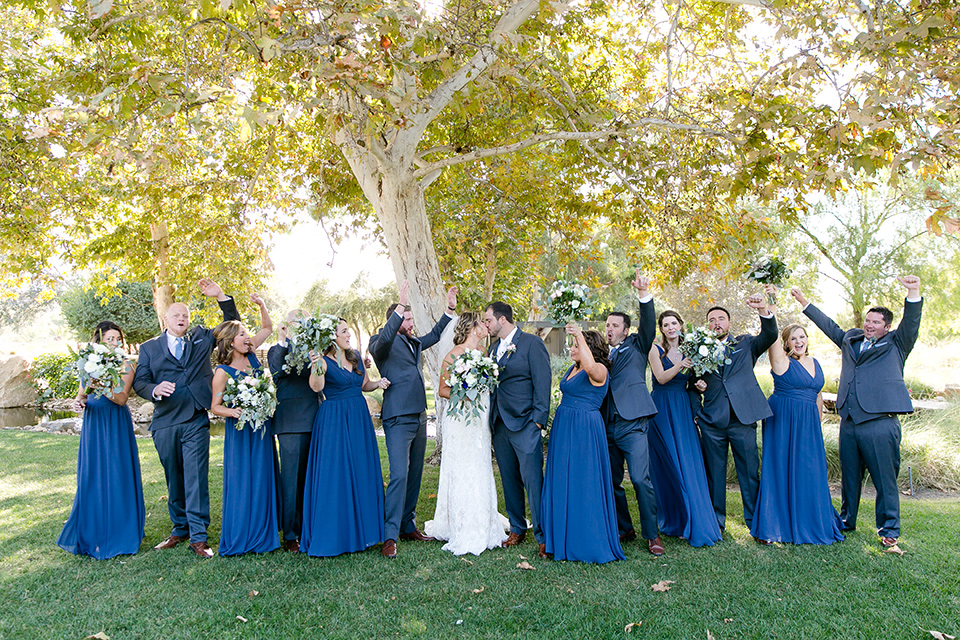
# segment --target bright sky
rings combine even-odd
[[[361,272],[366,272],[371,286],[375,288],[395,281],[392,265],[388,257],[377,243],[369,243],[358,237],[348,237],[340,244],[332,247],[331,242],[319,223],[308,219],[295,225],[290,233],[273,237],[270,257],[275,269],[270,285],[271,290],[292,305],[298,304],[314,282],[326,278],[332,291],[342,291],[349,287]]]

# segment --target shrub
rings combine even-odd
[[[158,334],[160,329],[153,303],[152,289],[150,283],[134,283],[123,281],[118,284],[120,295],[107,299],[101,299],[94,287],[75,287],[64,293],[60,300],[61,310],[69,326],[80,341],[88,340],[97,324],[105,320],[116,322],[123,330],[127,342],[131,344],[139,344]]]
[[[34,359],[31,368],[31,376],[38,394],[39,401],[43,402],[53,398],[69,398],[75,396],[79,386],[75,368],[76,355],[72,353],[49,353],[41,355]]]

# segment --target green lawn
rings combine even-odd
[[[903,499],[903,557],[881,552],[871,529],[873,502],[861,506],[861,529],[834,547],[762,547],[754,543],[740,521],[739,494],[729,494],[730,518],[725,540],[715,548],[692,549],[680,540],[666,539],[667,555],[657,560],[633,542],[626,550],[627,561],[598,566],[540,561],[531,540],[517,550],[496,550],[462,559],[440,551],[440,544],[401,543],[397,560],[385,561],[376,550],[327,560],[280,553],[236,558],[194,559],[186,547],[160,553],[149,548],[169,533],[162,471],[150,440],[140,440],[147,513],[147,536],[139,555],[103,561],[71,556],[54,543],[72,502],[77,438],[2,430],[0,444],[0,638],[82,638],[102,631],[113,640],[132,638],[378,638],[382,637],[465,638],[707,638],[708,631],[716,638],[930,638],[921,628],[960,635],[960,501]],[[221,478],[222,439],[214,439],[211,456],[212,543],[218,535]],[[432,515],[438,468],[426,468],[420,515]],[[650,587],[662,579],[675,581],[668,593],[654,593]],[[536,570],[517,569],[523,554]],[[626,635],[625,625],[643,622]]]

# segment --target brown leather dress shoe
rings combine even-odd
[[[427,536],[418,530],[416,529],[412,532],[400,535],[400,540],[407,541],[414,541],[427,542],[436,541],[437,539],[433,537]]]
[[[648,541],[648,548],[651,554],[655,556],[660,556],[664,555],[665,551],[659,536],[654,539]]]
[[[764,539],[759,538],[755,536],[754,537],[754,541],[763,546],[771,546],[774,544],[772,541]]]
[[[526,532],[518,534],[513,532],[511,532],[506,540],[502,543],[501,547],[509,547],[518,545],[525,540]]]
[[[881,536],[880,539],[881,545],[885,548],[891,548],[898,545],[898,539],[891,537]]]
[[[214,552],[208,545],[206,541],[200,541],[198,542],[190,543],[190,547],[197,556],[201,558],[211,558],[214,556]]]
[[[539,543],[538,548],[538,556],[542,559],[549,559],[549,557],[545,549],[545,544],[543,543]]]
[[[381,553],[384,557],[389,558],[395,558],[397,554],[396,543],[393,539],[387,539],[383,544],[381,549]]]
[[[632,529],[618,536],[621,543],[625,543],[634,541],[637,537],[636,530]]]
[[[300,552],[300,547],[299,540],[294,539],[285,541],[284,545],[284,549],[289,552],[296,553]]]
[[[182,542],[186,541],[187,537],[183,536],[171,535],[170,536],[158,544],[153,547],[156,550],[172,549]]]

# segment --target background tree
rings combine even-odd
[[[150,284],[121,281],[111,286],[113,290],[119,291],[119,295],[104,296],[99,293],[95,284],[77,285],[67,290],[59,299],[61,310],[69,327],[78,341],[87,341],[98,323],[105,320],[113,321],[123,329],[126,342],[131,345],[141,343],[157,335],[160,329],[153,306],[153,292]]]

